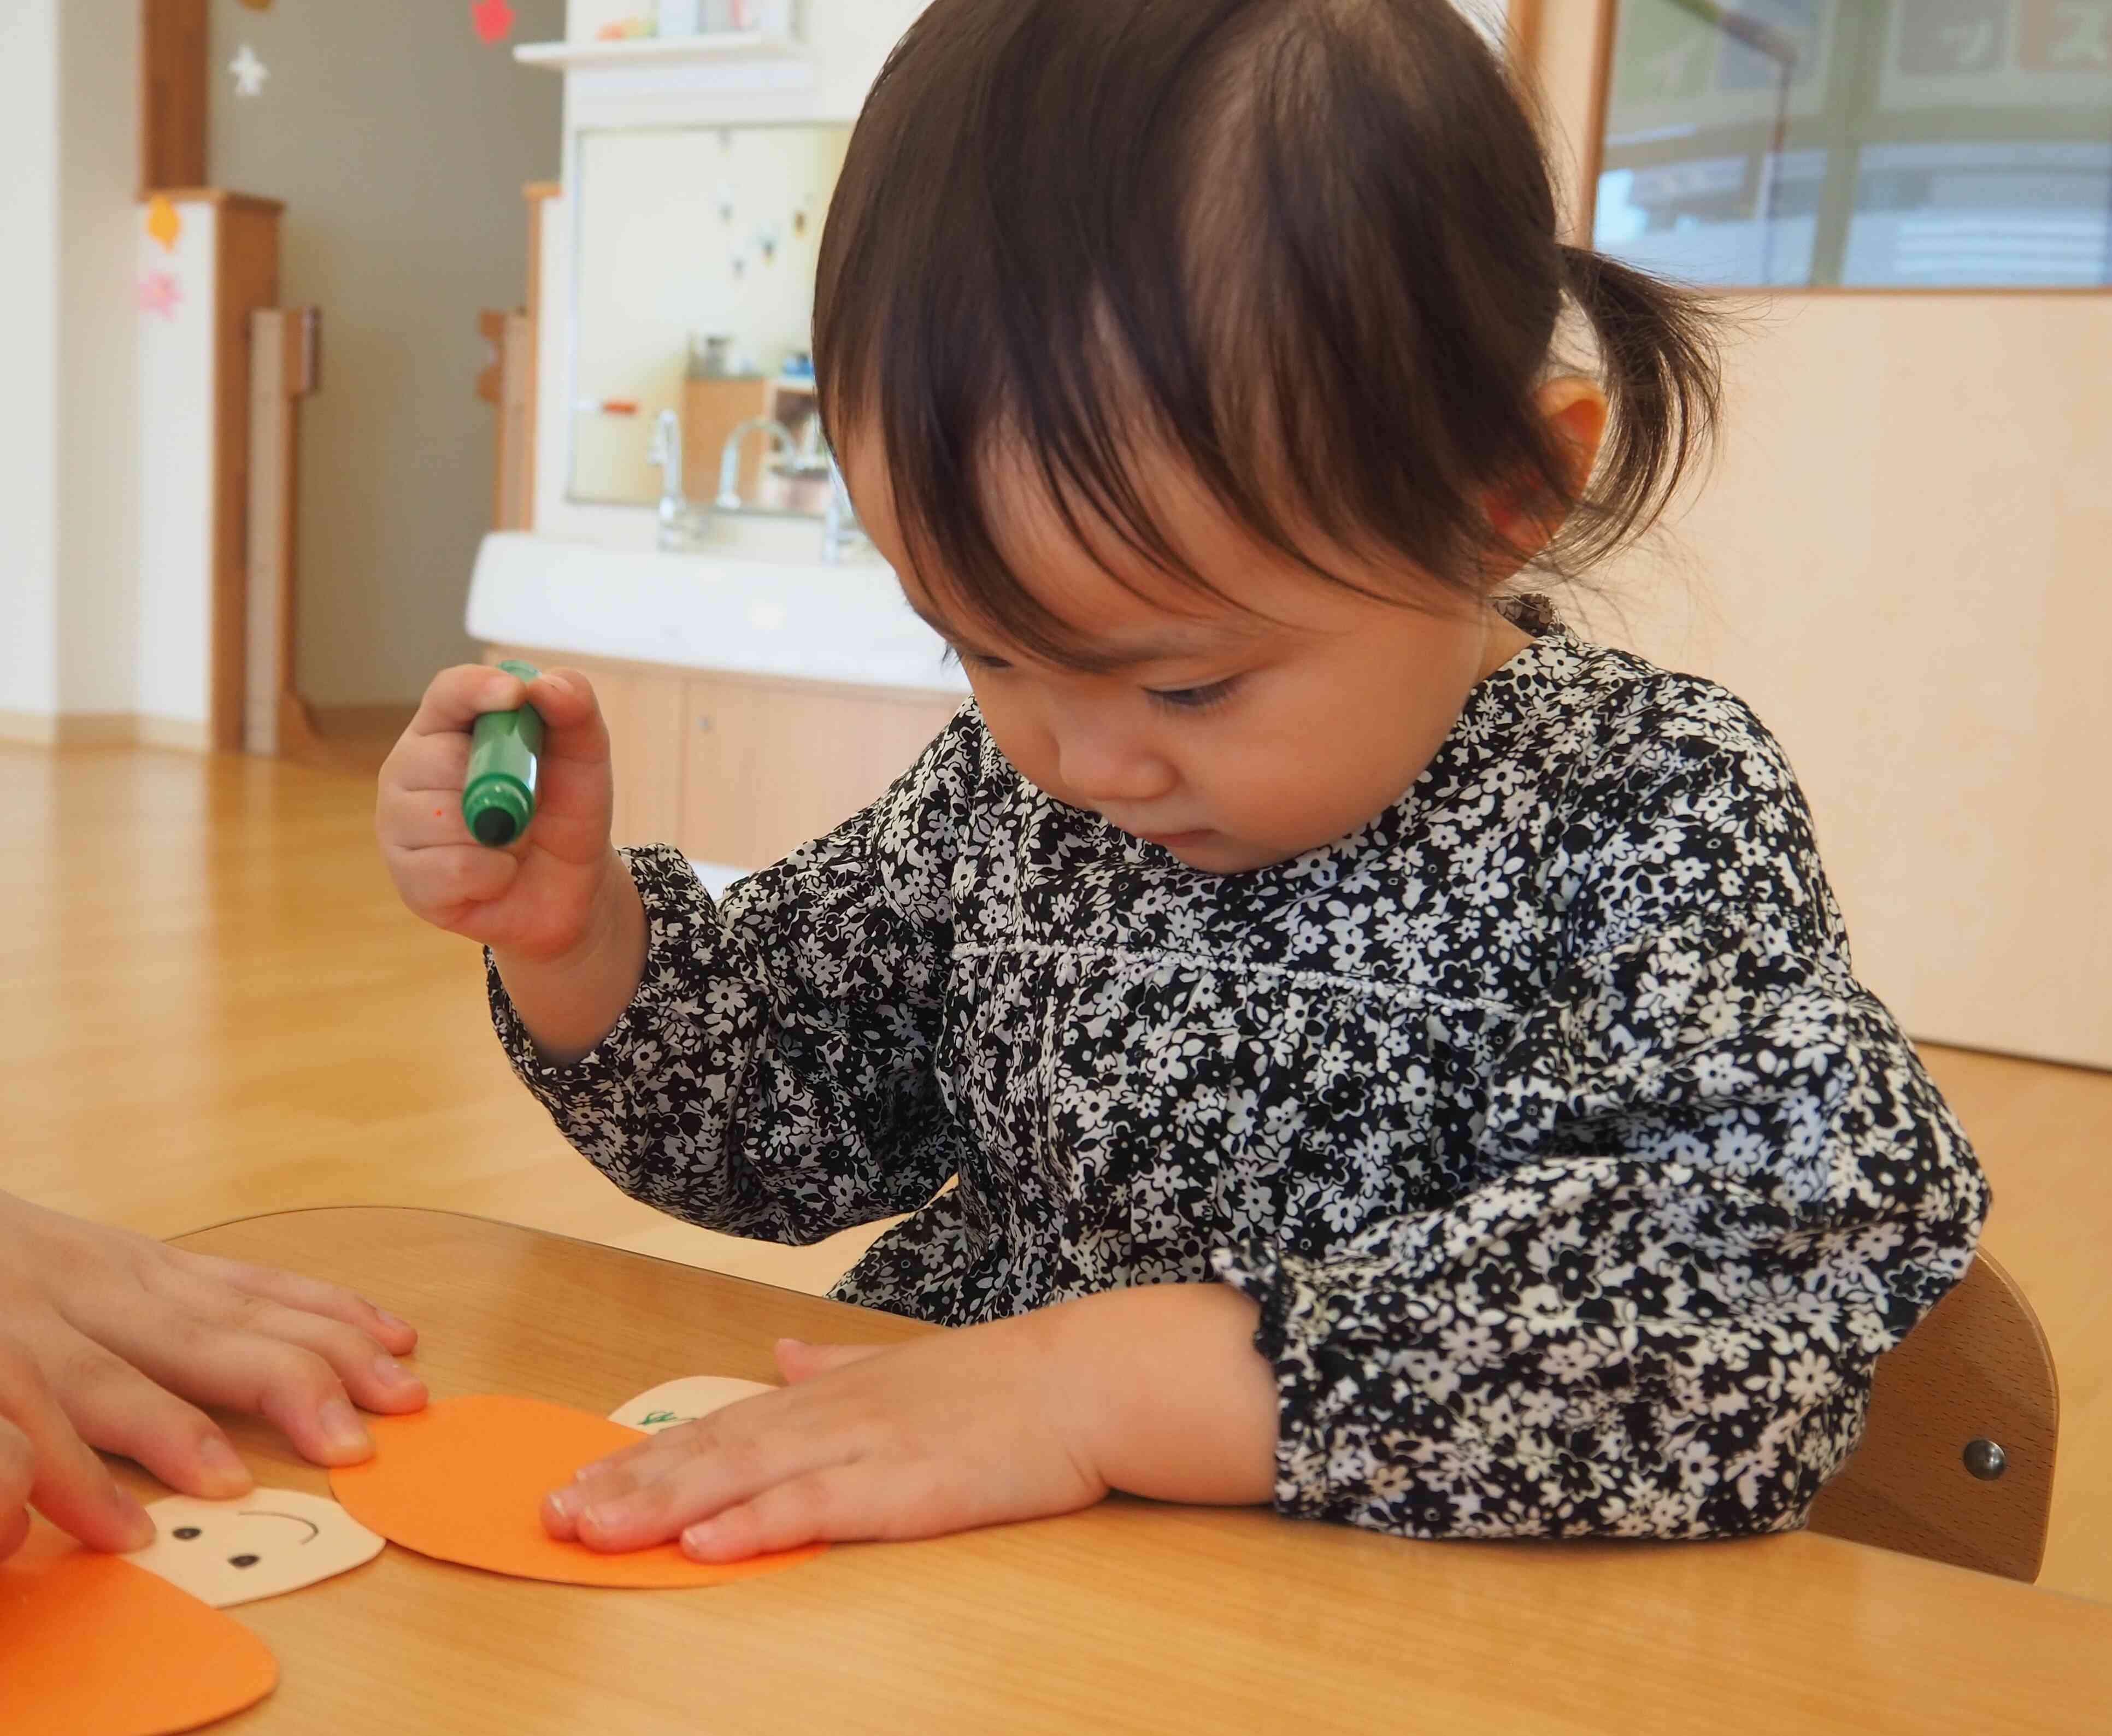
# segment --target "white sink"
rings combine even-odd
[[[944,661],[944,644],[908,608],[890,567],[869,553],[837,566],[818,559],[818,530],[810,521],[718,520],[702,549],[680,554],[630,551],[522,532],[494,533],[484,540],[472,577],[465,625],[481,641],[630,661],[862,685],[965,694],[967,686],[958,668]]]

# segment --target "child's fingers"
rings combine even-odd
[[[340,1321],[364,1332],[394,1355],[407,1355],[415,1348],[418,1335],[413,1327],[350,1290],[296,1274],[214,1256],[171,1251],[177,1263],[191,1272],[248,1294]]]
[[[13,1551],[26,1533],[26,1506],[32,1504],[55,1523],[91,1547],[117,1551],[140,1547],[153,1538],[153,1526],[137,1502],[122,1491],[78,1433],[27,1356],[10,1346],[0,1346],[0,1558]]]
[[[811,1345],[791,1337],[778,1340],[775,1346],[775,1359],[787,1383],[794,1386],[881,1354],[885,1346],[862,1345]]]
[[[451,791],[438,789],[383,789],[376,800],[376,831],[385,849],[416,851],[444,846],[471,845],[476,842],[462,816],[460,787]]]
[[[583,673],[567,668],[544,671],[526,695],[547,725],[544,754],[553,759],[598,763],[610,758],[610,740],[592,684]]]
[[[444,927],[453,926],[460,912],[500,899],[511,889],[520,871],[521,857],[516,853],[467,842],[454,845],[435,845],[412,850],[390,846],[385,854],[403,901],[415,914]]]
[[[424,736],[404,736],[392,751],[378,782],[380,792],[403,791],[448,795],[458,801],[466,784],[473,743],[466,733]]]
[[[823,1541],[853,1541],[908,1534],[892,1529],[892,1515],[900,1510],[883,1498],[876,1474],[867,1465],[835,1465],[788,1480],[684,1529],[679,1540],[683,1551],[694,1560],[716,1563],[733,1562]]]
[[[528,687],[513,675],[495,667],[461,665],[442,671],[429,685],[403,739],[468,735],[478,717],[489,712],[514,710],[528,700]]]

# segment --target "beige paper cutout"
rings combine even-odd
[[[182,1496],[169,1497],[146,1507],[159,1533],[156,1542],[123,1557],[216,1608],[224,1608],[296,1590],[362,1565],[381,1551],[385,1539],[357,1523],[339,1503],[327,1497],[286,1489],[260,1488],[230,1501],[211,1501]]]
[[[664,1383],[629,1401],[609,1414],[611,1420],[653,1434],[699,1418],[751,1397],[777,1390],[776,1387],[731,1377],[691,1376]]]

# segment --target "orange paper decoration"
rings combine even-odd
[[[166,194],[156,194],[148,203],[145,231],[166,251],[173,252],[182,230],[181,216],[175,203]]]
[[[0,1565],[0,1726],[11,1736],[166,1736],[220,1720],[262,1700],[276,1685],[277,1665],[264,1643],[239,1622],[121,1557],[88,1551],[41,1522],[18,1554]]]
[[[540,1520],[544,1494],[567,1483],[579,1468],[647,1438],[642,1432],[571,1408],[521,1397],[480,1395],[439,1401],[420,1413],[366,1419],[376,1448],[371,1460],[330,1472],[333,1493],[356,1520],[394,1542],[429,1556],[516,1577],[580,1585],[658,1588],[712,1585],[782,1570],[822,1553],[822,1543],[726,1565],[695,1562],[672,1542],[626,1554],[605,1554],[548,1536]]]

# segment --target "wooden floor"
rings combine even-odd
[[[309,1205],[402,1203],[483,1214],[812,1292],[824,1288],[863,1249],[870,1229],[801,1251],[740,1242],[680,1224],[625,1199],[573,1154],[512,1078],[489,1031],[477,950],[418,923],[398,904],[370,836],[371,780],[348,772],[135,750],[0,750],[0,1189],[165,1236],[253,1214]],[[2112,1076],[1952,1050],[1929,1050],[1927,1059],[1978,1145],[1997,1192],[1988,1240],[2032,1298],[2051,1337],[2062,1383],[2064,1425],[2053,1532],[2041,1583],[2112,1602],[2112,1296],[2100,1274],[2112,1229]]]

